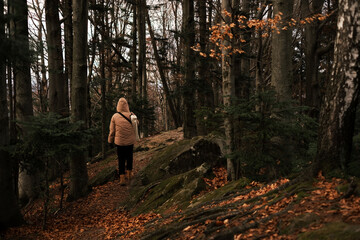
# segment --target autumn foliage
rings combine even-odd
[[[195,51],[198,52],[200,56],[213,58],[220,60],[222,56],[222,50],[228,50],[229,55],[246,53],[245,52],[240,45],[231,44],[227,46],[223,44],[224,39],[233,43],[250,44],[240,35],[250,31],[254,32],[257,37],[267,38],[273,34],[278,34],[282,31],[290,30],[295,27],[300,27],[303,25],[311,23],[315,21],[323,21],[333,13],[323,14],[315,14],[306,18],[297,20],[293,18],[289,20],[283,19],[283,15],[281,12],[272,18],[255,19],[249,19],[245,16],[241,15],[240,16],[234,15],[224,10],[222,14],[232,20],[230,21],[216,24],[209,28],[211,34],[209,40],[214,47],[210,49],[209,55],[201,51],[200,43],[191,48]]]

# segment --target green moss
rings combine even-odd
[[[181,188],[184,180],[181,176],[175,176],[164,181],[160,184],[153,188],[146,199],[145,198],[143,202],[137,206],[134,212],[138,214],[155,210],[163,204],[169,199],[170,199],[175,192],[180,188]]]
[[[117,160],[117,156],[116,153],[110,153],[108,152],[104,160],[102,160],[99,164],[99,166],[103,166],[106,165],[111,162]]]
[[[288,193],[297,193],[303,191],[310,191],[314,190],[313,183],[313,181],[307,181],[292,185],[291,185],[284,190]]]
[[[194,207],[200,204],[214,200],[220,199],[230,192],[234,192],[240,190],[246,186],[250,183],[250,180],[246,178],[242,178],[236,181],[233,181],[222,187],[208,193],[198,198],[193,200],[193,201],[189,207]]]
[[[192,197],[198,193],[206,188],[206,185],[202,178],[211,170],[210,165],[204,163],[204,164],[195,169],[182,174],[177,175],[163,180],[157,185],[149,190],[149,186],[141,188],[140,193],[136,195],[131,201],[136,202],[138,203],[133,213],[137,214],[151,211],[155,211],[160,213],[169,209],[175,206],[182,208],[188,206],[190,201]],[[136,196],[139,198],[146,196],[144,199],[136,199]],[[148,191],[147,193],[144,191]]]
[[[307,227],[313,223],[318,221],[320,217],[313,213],[307,213],[302,215],[301,215],[294,218],[290,224],[286,226],[281,226],[280,224],[280,234],[291,234],[298,230],[302,228],[306,228]]]
[[[296,196],[295,202],[298,203],[304,198],[310,196],[310,193],[302,191],[301,191],[297,193],[297,198]]]
[[[340,193],[344,193],[344,194],[348,192],[350,187],[350,183],[345,184],[339,185],[336,188],[336,190]],[[360,180],[358,179],[354,179],[356,187],[353,193],[356,196],[360,196]]]
[[[350,184],[341,184],[343,185],[338,185],[336,188],[336,190],[340,193],[346,193],[348,191]]]
[[[116,166],[112,166],[105,168],[97,174],[97,175],[90,179],[89,184],[92,187],[98,186],[114,180],[116,176],[117,168]]]
[[[140,172],[139,178],[142,185],[146,185],[174,175],[186,172],[199,166],[205,162],[215,165],[221,158],[221,149],[213,138],[209,136],[207,137],[198,137],[191,139],[182,140],[164,148],[157,152],[155,152],[151,160],[151,163]]]
[[[360,238],[360,225],[353,225],[347,224],[343,222],[334,222],[326,225],[322,228],[317,230],[304,233],[300,234],[298,238],[300,240],[359,240]]]
[[[168,146],[155,154],[152,158],[152,162],[143,169],[140,174],[142,176],[143,180],[143,184],[148,184],[156,181],[165,177],[166,173],[166,168],[169,164],[172,159],[176,158],[176,156],[188,149],[189,149],[191,145],[195,140],[196,139],[192,139],[190,140],[187,139],[185,140],[180,141]]]

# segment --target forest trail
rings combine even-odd
[[[208,191],[195,196],[193,200],[208,196],[214,193],[209,201],[194,207],[182,210],[175,207],[162,214],[151,213],[136,215],[131,215],[129,211],[119,207],[121,202],[127,199],[130,186],[120,186],[118,179],[94,188],[88,196],[74,202],[64,202],[63,210],[57,212],[59,201],[59,182],[52,185],[52,203],[45,231],[42,229],[43,223],[42,207],[44,202],[40,200],[23,209],[23,213],[28,224],[17,228],[12,228],[0,235],[0,239],[81,239],[181,239],[253,239],[319,239],[358,240],[360,228],[360,197],[354,195],[344,199],[344,191],[338,190],[348,184],[344,179],[326,179],[321,175],[312,182],[301,182],[286,188],[280,188],[290,180],[282,179],[269,183],[247,182],[241,187],[230,189],[231,185],[238,185],[237,181],[226,184],[226,171],[223,169],[215,173],[215,179],[204,179],[209,186]],[[181,128],[143,139],[136,144],[134,158],[134,174],[150,163],[151,157],[157,150],[183,139]],[[89,179],[107,167],[117,165],[116,154],[110,154],[107,160],[88,165]],[[216,191],[224,188],[229,190],[221,197],[216,197]],[[308,235],[298,238],[304,233],[313,235]]]
[[[0,239],[106,239],[113,239],[119,237],[119,239],[132,239],[133,236],[142,232],[142,227],[145,223],[159,216],[156,214],[149,214],[132,217],[127,211],[118,208],[119,204],[127,199],[129,185],[124,186],[120,186],[118,178],[101,186],[94,187],[91,193],[86,197],[73,202],[64,202],[63,210],[57,211],[60,198],[59,181],[51,186],[53,196],[51,202],[50,211],[45,230],[42,229],[43,223],[43,201],[39,200],[26,207],[23,211],[27,225],[16,228],[11,228],[3,235],[0,234]],[[134,174],[147,165],[152,154],[150,151],[143,151],[163,146],[168,145],[183,138],[182,130],[180,129],[166,132],[147,138],[142,139],[134,145],[134,149],[139,148],[143,150],[134,153]],[[88,174],[90,179],[103,169],[110,166],[117,166],[117,158],[115,152],[106,158],[110,161],[102,161],[88,165]],[[68,187],[65,191],[65,198],[66,200]],[[118,235],[121,233],[126,233],[120,237]]]

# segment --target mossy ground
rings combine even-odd
[[[317,230],[311,231],[301,234],[300,235],[298,239],[301,240],[359,240],[360,238],[360,225],[353,225],[342,222],[332,222]]]

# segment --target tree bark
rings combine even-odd
[[[73,60],[71,101],[71,116],[73,122],[79,121],[83,121],[83,127],[86,128],[87,124],[87,56],[87,30],[88,8],[88,1],[84,0],[73,0],[73,34]],[[69,200],[75,200],[88,194],[89,190],[88,185],[88,177],[86,163],[86,156],[84,152],[80,151],[76,151],[71,158],[70,163],[70,174],[71,178],[70,187]]]
[[[232,45],[228,37],[224,37],[222,44],[223,45],[222,52],[222,82],[223,98],[223,102],[225,107],[230,107],[232,104],[232,100],[235,96],[235,83],[234,74],[232,66],[232,58],[230,54],[228,47]],[[226,154],[232,153],[234,149],[234,129],[233,120],[232,116],[228,113],[226,113],[224,124],[225,131],[226,149]],[[223,25],[230,24],[230,17],[224,12],[232,13],[231,0],[222,0],[221,8],[223,21],[222,22]],[[229,157],[227,157],[227,168],[228,176],[229,180],[236,180],[235,171],[233,160]]]
[[[138,76],[139,93],[141,97],[142,102],[147,101],[147,83],[146,60],[146,21],[146,0],[137,0],[138,4],[137,8],[138,26],[139,51],[138,52],[138,71],[137,78]],[[140,128],[142,133],[147,137],[147,125],[146,116],[142,115],[140,120],[141,122]],[[145,105],[143,103],[142,108],[145,108]]]
[[[359,96],[360,64],[360,3],[356,0],[340,0],[338,10],[337,32],[334,50],[334,59],[332,67],[332,75],[330,80],[327,84],[324,102],[321,108],[320,117],[320,123],[318,139],[318,147],[313,174],[316,175],[320,169],[327,173],[340,168],[344,169],[349,161],[351,152],[354,127],[355,114]]]
[[[39,28],[39,38],[38,36],[40,47],[40,63],[41,79],[39,89],[40,102],[40,106],[41,112],[47,112],[48,109],[47,108],[48,105],[47,96],[48,89],[47,84],[46,69],[45,62],[44,47],[44,43],[42,39],[43,29],[43,25],[41,24]]]
[[[147,10],[146,15],[147,13],[147,23],[151,39],[151,41],[153,48],[155,58],[158,68],[161,81],[162,82],[166,100],[170,109],[175,125],[176,128],[180,127],[180,124],[178,116],[174,105],[172,95],[171,97],[170,92],[166,79],[164,68],[161,61],[158,51],[156,42],[155,37],[153,32],[149,15]]]
[[[212,90],[210,77],[208,73],[209,69],[208,58],[200,57],[198,72],[199,71],[198,77],[197,98],[198,96],[197,107],[199,109],[203,107],[211,108],[212,109],[214,105],[213,100],[214,102],[214,95]],[[201,0],[197,0],[198,9],[199,15],[199,37],[200,51],[208,56],[208,52],[207,43],[209,37],[207,23],[207,14],[206,1]],[[196,119],[197,125],[197,135],[204,135],[208,134],[208,131],[200,119]]]
[[[318,58],[317,50],[319,46],[318,41],[319,22],[317,21],[305,24],[305,68],[306,90],[306,105],[312,108],[310,114],[311,116],[318,117],[320,105],[320,88],[318,78],[319,56]],[[302,8],[303,18],[309,17],[313,15],[321,12],[324,0],[312,0],[310,5],[309,0],[302,0]]]
[[[244,30],[240,32],[241,36],[241,39],[245,40],[245,42],[240,44],[241,50],[242,50],[246,53],[241,55],[240,64],[241,74],[241,78],[240,80],[241,84],[239,97],[244,99],[248,99],[250,95],[251,89],[251,87],[255,85],[250,82],[250,59],[249,57],[251,49],[250,47],[251,35],[251,30],[247,28],[244,29]],[[241,4],[241,11],[242,15],[249,19],[250,15],[250,1],[248,0],[243,0]]]
[[[197,135],[196,124],[196,120],[194,114],[194,106],[195,86],[194,87],[195,76],[194,51],[190,48],[193,47],[195,42],[195,33],[194,10],[194,0],[183,0],[183,29],[182,33],[184,40],[184,83],[183,90],[184,112],[184,120],[183,124],[184,138],[191,138]]]
[[[63,68],[62,43],[61,45],[61,30],[59,18],[59,0],[46,0],[45,2],[46,24],[47,32],[46,39],[47,37],[48,55],[49,83],[49,110],[64,116],[68,116],[69,111],[66,107],[66,97],[65,93],[66,87],[66,82],[64,77]]]
[[[288,26],[286,22],[290,20],[292,14],[293,4],[293,0],[273,0],[274,8],[274,16],[278,15],[282,12],[281,21],[277,25],[278,31],[274,31],[272,35],[272,52],[271,56],[272,58],[271,67],[272,71],[271,76],[271,85],[274,87],[280,101],[285,101],[291,99],[292,91],[291,87],[292,85],[292,80],[293,76],[292,71],[292,58],[293,54],[291,43],[292,45],[292,33],[291,29],[284,30],[281,28]]]
[[[17,201],[17,195],[14,188],[13,167],[13,162],[12,162],[8,152],[4,147],[6,147],[10,144],[9,123],[7,102],[6,79],[6,59],[4,55],[0,60],[0,194],[0,229],[20,224],[22,221],[22,216],[21,216]],[[4,1],[0,0],[0,51],[4,50],[5,44],[5,40]]]
[[[65,56],[65,85],[66,106],[69,110],[70,95],[72,94],[69,91],[69,85],[72,81],[72,70],[73,40],[73,36],[72,15],[72,0],[64,0],[63,4],[64,19],[65,17],[64,24],[64,34]],[[71,90],[71,85],[70,88]]]
[[[31,85],[30,66],[30,57],[28,31],[28,15],[27,0],[13,0],[10,6],[13,16],[14,16],[12,25],[14,34],[14,39],[16,42],[13,49],[16,54],[13,66],[14,66],[15,94],[16,101],[15,106],[16,116],[16,120],[21,121],[26,121],[31,116],[33,116],[32,91]],[[22,203],[27,203],[28,201],[37,197],[39,192],[36,174],[29,174],[27,170],[21,169],[19,173],[19,198]],[[26,137],[26,133],[21,131],[20,136],[22,137]]]
[[[136,65],[137,53],[137,8],[135,3],[133,3],[132,10],[133,14],[132,31],[132,46],[131,53],[132,53],[131,57],[132,63],[131,61],[132,67],[132,90],[131,88],[132,101],[135,101],[137,92],[137,73],[136,69],[137,63]]]
[[[102,37],[100,45],[99,53],[100,55],[100,63],[101,91],[101,133],[102,131],[101,138],[101,147],[102,159],[105,159],[106,149],[107,138],[106,133],[106,80],[105,69],[106,65],[105,50],[105,44],[104,37]],[[102,0],[102,4],[104,8],[101,12],[100,15],[101,17],[99,23],[103,23],[102,24],[101,28],[105,35],[107,33],[105,23],[105,16],[106,12],[105,4],[104,0]]]

